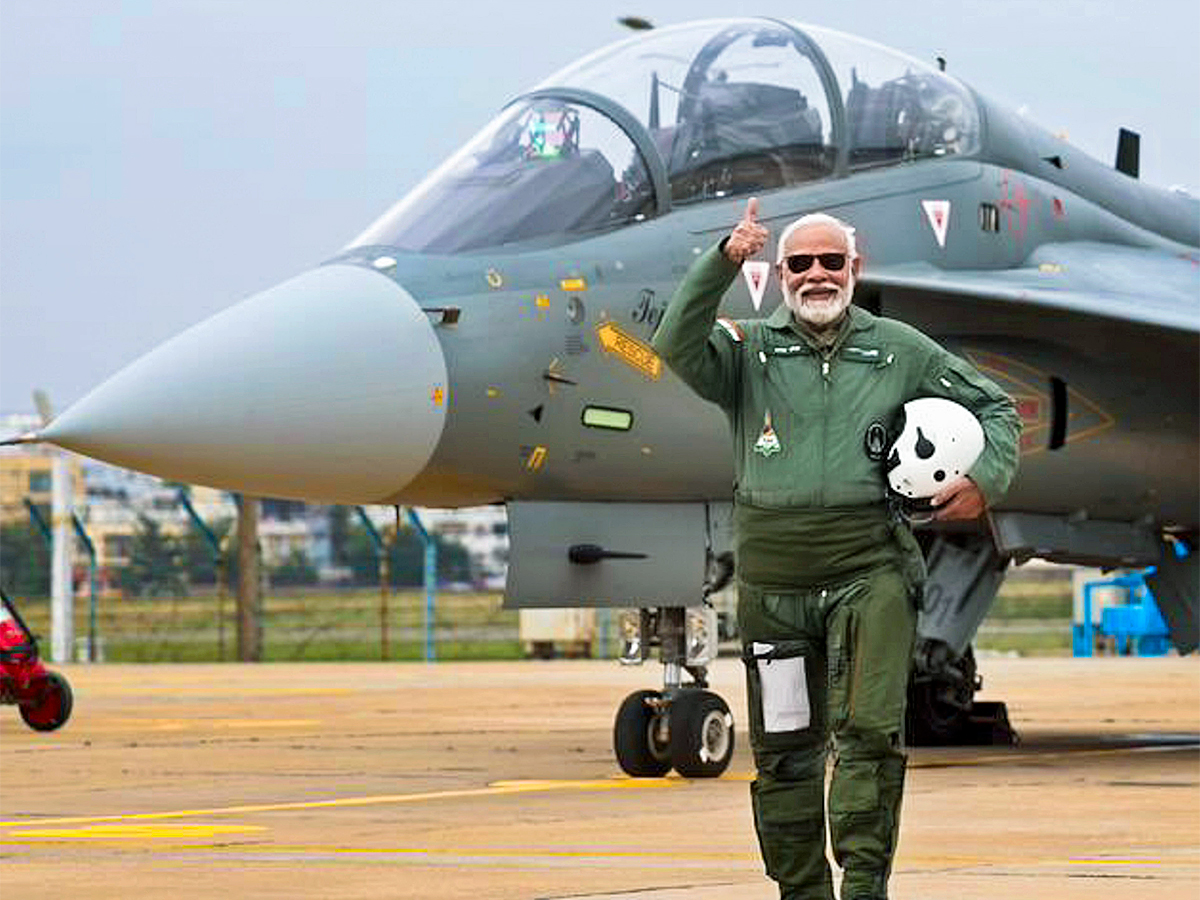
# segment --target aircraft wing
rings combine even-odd
[[[1170,252],[1159,248],[1143,248],[1094,242],[1072,242],[1041,245],[1020,268],[996,269],[941,269],[923,261],[865,270],[861,280],[864,286],[1022,303],[1192,332],[1200,332],[1200,257],[1193,251]]]

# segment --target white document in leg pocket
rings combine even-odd
[[[766,732],[782,732],[804,729],[810,726],[810,709],[807,689],[804,657],[793,657],[781,659],[756,659],[760,682],[764,728]],[[773,644],[754,642],[751,649],[755,657],[768,655],[775,649]]]

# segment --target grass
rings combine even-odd
[[[1071,654],[1072,647],[1069,623],[1064,623],[1063,627],[1051,630],[1045,628],[1034,631],[1000,631],[992,629],[986,624],[982,626],[976,637],[974,644],[977,650],[999,653],[1015,653],[1020,656],[1066,656]]]
[[[190,596],[100,601],[98,623],[105,660],[116,662],[209,662],[236,657],[237,625],[233,597],[223,599],[224,615],[218,620],[218,598],[211,593]],[[269,661],[377,660],[382,658],[379,590],[274,590],[263,601],[263,657]],[[1072,589],[1068,570],[1016,570],[1007,578],[974,643],[981,651],[1012,652],[1033,656],[1070,654],[1071,646]],[[519,635],[517,610],[503,610],[501,593],[441,593],[437,596],[434,616],[435,656],[442,660],[520,659],[525,654]],[[419,660],[425,658],[424,593],[405,589],[388,597],[389,660]],[[20,612],[45,646],[49,633],[49,602],[47,598],[18,599]],[[88,596],[75,599],[75,633],[78,638],[88,636]]]
[[[1069,577],[1051,577],[1047,574],[1038,573],[1026,576],[1018,570],[1010,575],[1002,586],[988,615],[988,620],[1037,619],[1071,620],[1073,607],[1072,585]]]
[[[233,598],[225,597],[221,616],[217,596],[200,594],[184,597],[103,600],[98,604],[97,631],[101,638],[105,660],[116,662],[209,662],[236,657],[237,623]],[[378,590],[273,593],[262,601],[263,659],[270,661],[365,660],[382,659],[381,604]],[[518,633],[518,612],[503,609],[500,593],[445,593],[437,595],[433,625],[437,659],[515,659],[524,656]],[[425,657],[425,599],[422,591],[404,591],[390,594],[387,606],[388,660],[419,660]],[[50,612],[48,599],[19,600],[19,611],[44,646],[48,642]],[[89,629],[89,602],[87,596],[75,597],[75,635],[85,639]]]
[[[1070,569],[1021,569],[1011,570],[976,636],[974,643],[976,650],[1006,653],[1014,652],[1022,656],[1063,656],[1071,653],[1071,621],[1073,613],[1073,597]]]

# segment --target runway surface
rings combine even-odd
[[[739,727],[738,748],[728,774],[716,781],[622,778],[610,750],[613,712],[627,692],[660,685],[660,666],[625,670],[610,662],[578,661],[474,664],[112,665],[59,667],[76,690],[75,715],[65,728],[48,736],[27,730],[13,707],[0,708],[0,885],[5,898],[433,898],[451,900],[590,898],[645,900],[767,900],[778,895],[760,868],[746,789],[753,769],[741,726],[746,720],[740,662],[722,659],[712,669],[712,687],[728,699]],[[894,900],[1011,900],[1015,898],[1168,900],[1200,896],[1200,659],[982,659],[983,699],[1004,699],[1023,741],[1016,747],[914,749],[911,754],[901,842],[892,883]]]

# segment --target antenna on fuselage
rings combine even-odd
[[[636,16],[626,16],[618,19],[619,24],[636,31],[652,30],[655,26],[647,19]]]
[[[1134,178],[1139,178],[1140,135],[1123,127],[1119,129],[1115,168],[1119,171]]]

